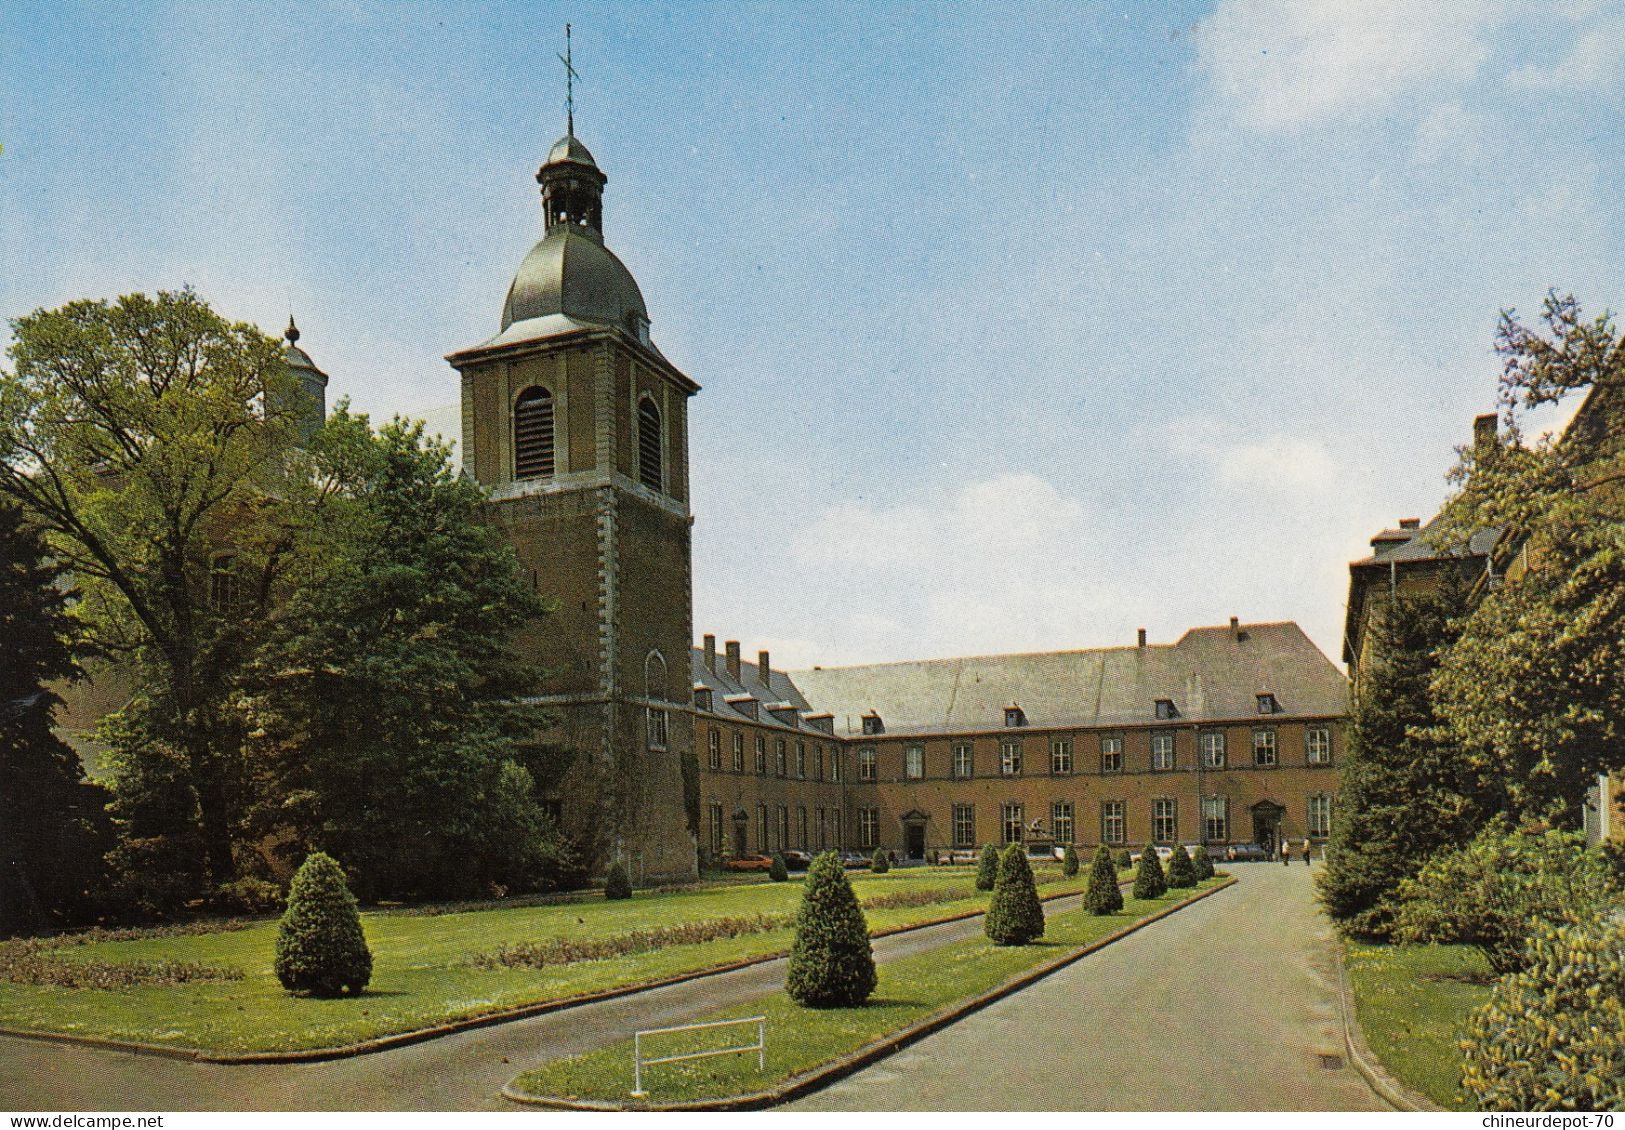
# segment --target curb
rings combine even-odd
[[[1347,948],[1342,942],[1335,943],[1338,973],[1338,983],[1345,1047],[1350,1061],[1374,1092],[1394,1109],[1403,1112],[1448,1112],[1446,1108],[1405,1086],[1389,1074],[1364,1039],[1353,1004],[1347,968]]]
[[[321,1062],[372,1054],[472,1030],[620,998],[756,966],[788,957],[788,949],[666,977],[533,1003],[336,1047],[301,1050],[230,1053],[90,1036],[0,1026],[0,1037],[10,1037],[192,1062],[226,1065],[252,1065]],[[871,939],[884,938],[980,917],[986,910],[971,910],[907,925],[888,928],[870,934]],[[1082,895],[1081,891],[1040,896],[1041,903]]]
[[[887,1036],[790,1079],[776,1088],[720,1099],[667,1104],[629,1105],[538,1096],[513,1089],[512,1080],[501,1089],[502,1097],[522,1105],[558,1110],[605,1112],[614,1111],[738,1111],[767,1109],[821,1089],[942,1029],[1182,909],[1237,884],[1232,875],[1223,883],[1195,894],[1075,950],[1030,969],[984,993],[945,1008]]]

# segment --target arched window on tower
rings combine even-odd
[[[513,416],[515,462],[515,478],[520,479],[545,478],[552,477],[555,471],[555,434],[553,397],[547,389],[534,386],[524,390],[516,400]]]
[[[639,402],[638,419],[639,477],[642,484],[658,491],[663,489],[661,416],[652,399],[645,397]]]

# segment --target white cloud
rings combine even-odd
[[[1478,162],[1490,154],[1490,125],[1485,116],[1465,109],[1460,101],[1450,101],[1433,106],[1418,124],[1414,135],[1412,153],[1413,159],[1424,164],[1446,163],[1459,166]]]
[[[1199,66],[1206,73],[1219,109],[1247,128],[1269,132],[1291,132],[1379,109],[1404,93],[1471,80],[1490,53],[1485,34],[1504,17],[1505,5],[1494,0],[1458,0],[1445,4],[1422,4],[1397,0],[1363,0],[1359,3],[1292,0],[1222,0],[1212,15],[1197,27]]]
[[[1613,88],[1625,78],[1625,12],[1613,11],[1593,21],[1580,36],[1572,51],[1553,67],[1545,68],[1530,65],[1515,70],[1509,77],[1509,84],[1516,89],[1537,92],[1598,92]]]
[[[1277,436],[1261,441],[1234,445],[1223,451],[1217,462],[1216,477],[1224,486],[1285,493],[1317,492],[1330,488],[1336,480],[1336,467],[1330,455],[1320,446],[1309,441],[1283,436]]]

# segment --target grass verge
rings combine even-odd
[[[1347,968],[1358,1021],[1367,1044],[1393,1078],[1452,1111],[1473,1109],[1459,1088],[1461,1058],[1457,1045],[1467,1015],[1490,996],[1489,969],[1481,954],[1470,947],[1457,945],[1397,946],[1350,944],[1347,948]]]
[[[472,958],[505,946],[561,939],[602,939],[693,922],[759,914],[793,915],[801,897],[800,877],[788,882],[703,886],[668,892],[642,891],[629,901],[487,908],[434,915],[365,913],[362,920],[374,957],[374,975],[366,994],[327,1001],[293,997],[281,990],[272,972],[275,920],[222,932],[64,945],[48,951],[52,961],[97,963],[178,962],[243,971],[244,979],[103,989],[0,982],[0,1026],[231,1054],[329,1049],[618,987],[654,981],[787,951],[793,931],[787,929],[538,969],[478,969]],[[855,875],[853,882],[860,899],[936,890],[970,890],[973,868],[908,869],[883,876]],[[868,916],[872,930],[892,929],[984,908],[987,894],[954,901],[874,910]],[[1081,880],[1043,886],[1044,896],[1083,889]]]
[[[861,1050],[945,1010],[994,989],[1026,971],[1066,955],[1197,893],[1187,888],[1154,900],[1128,899],[1122,913],[1098,918],[1080,909],[1048,917],[1044,940],[1025,947],[998,947],[981,938],[946,945],[928,952],[881,965],[876,993],[864,1007],[815,1011],[797,1006],[781,991],[697,1019],[710,1020],[764,1014],[767,1018],[767,1069],[759,1071],[754,1053],[662,1065],[646,1069],[644,1082],[653,1103],[666,1104],[715,1101],[767,1091]],[[632,1042],[629,1038],[585,1055],[554,1061],[519,1076],[509,1087],[509,1093],[574,1102],[632,1103]],[[717,1032],[676,1034],[644,1040],[644,1057],[660,1057],[719,1045]],[[1229,880],[1219,877],[1202,883],[1198,890],[1216,888]]]

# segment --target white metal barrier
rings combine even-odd
[[[757,1051],[759,1070],[765,1070],[765,1015],[737,1019],[691,1024],[636,1032],[634,1038],[634,1088],[630,1094],[634,1097],[647,1097],[642,1082],[642,1067],[651,1065]],[[643,1037],[699,1030],[745,1025],[755,1023],[758,1031],[756,1044],[735,1046],[719,1049],[644,1059],[640,1050]]]

